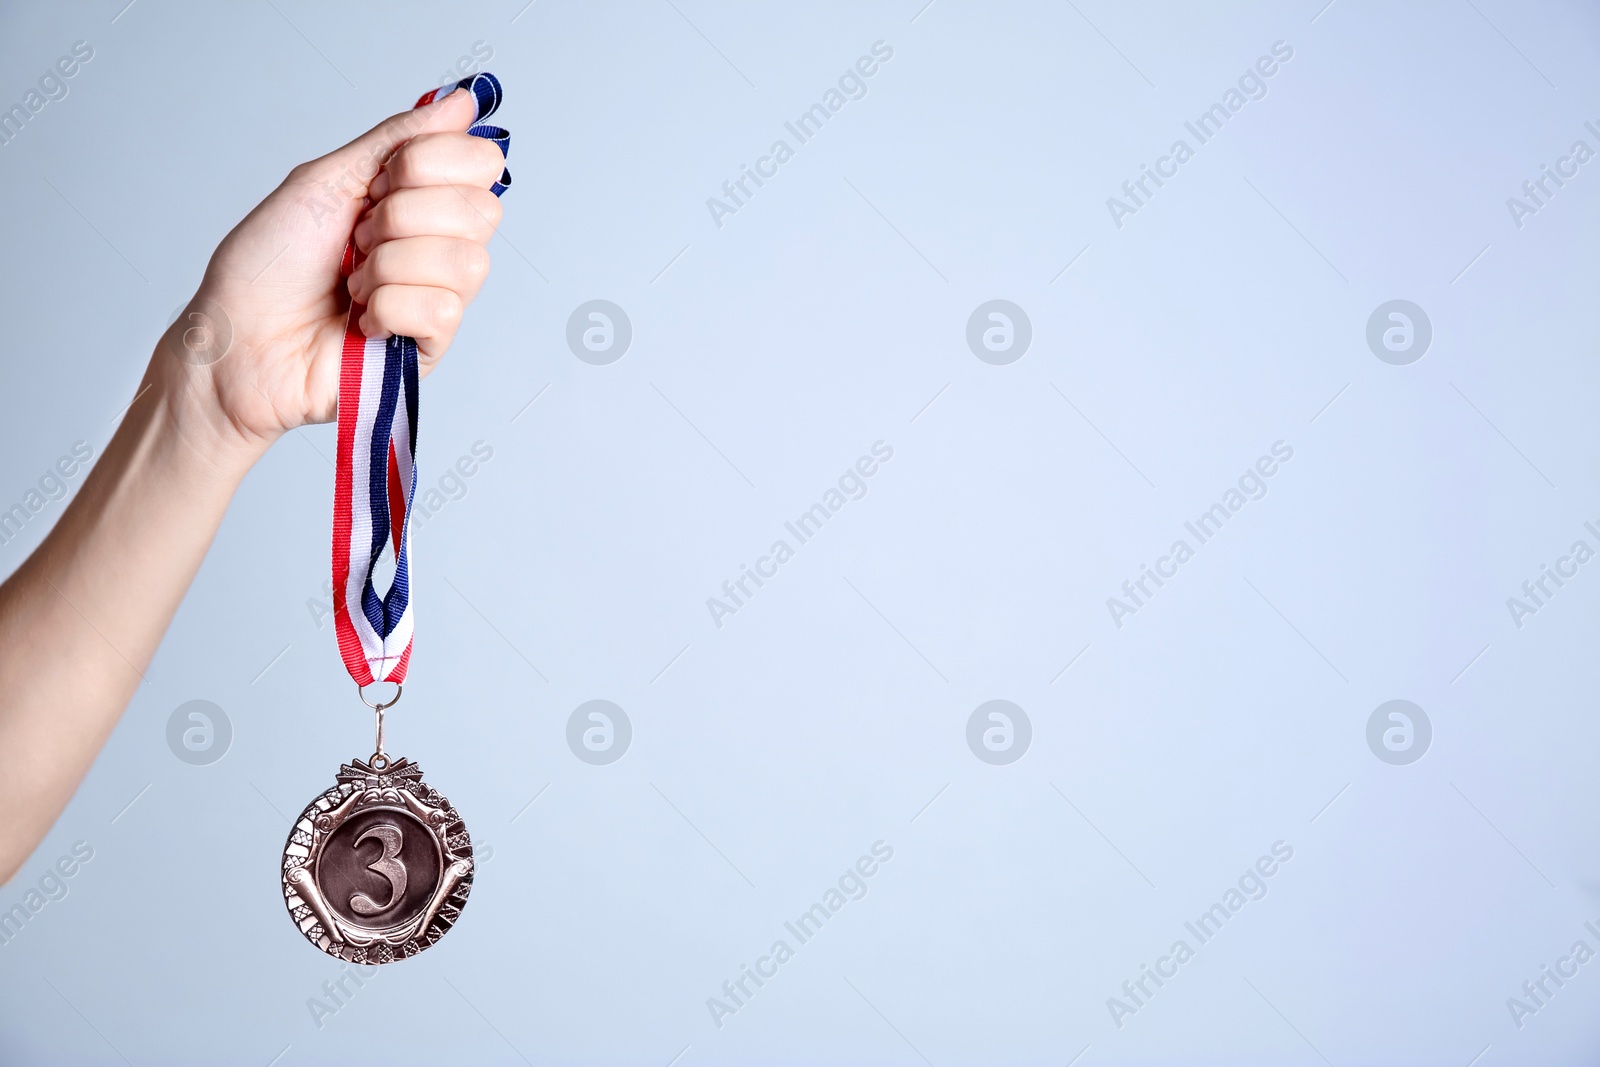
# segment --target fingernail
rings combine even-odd
[[[392,335],[389,331],[385,330],[374,321],[370,313],[364,312],[358,322],[358,327],[361,331],[363,336],[369,339],[386,339]]]
[[[458,92],[465,91],[458,88],[446,93],[443,85],[430,94],[424,94],[424,98],[432,94],[433,99],[426,103],[419,103],[415,110],[425,112],[437,109],[449,98]]]

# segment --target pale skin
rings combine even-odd
[[[499,200],[488,190],[505,165],[498,147],[466,133],[477,112],[470,94],[462,90],[428,107],[394,116],[344,147],[297,168],[218,245],[191,307],[221,307],[231,325],[231,343],[220,360],[181,358],[194,321],[181,316],[157,346],[135,400],[79,492],[38,548],[0,588],[0,812],[0,881],[11,879],[63,810],[133,696],[245,473],[280,436],[299,426],[335,418],[343,334],[351,300],[367,305],[359,324],[366,336],[415,336],[423,376],[437,365],[489,271],[487,244],[502,215]],[[352,236],[367,260],[347,279],[340,275],[341,255]]]

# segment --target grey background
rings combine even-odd
[[[306,1002],[340,972],[289,927],[277,880],[287,817],[371,744],[371,723],[311,609],[328,575],[332,428],[293,433],[254,470],[126,716],[68,810],[0,900],[8,908],[80,839],[95,855],[0,953],[0,1059],[30,1063],[629,1063],[1436,1063],[1590,1063],[1600,1042],[1600,963],[1591,962],[1519,1030],[1505,1002],[1600,920],[1594,563],[1519,629],[1504,602],[1599,520],[1593,312],[1600,162],[1592,162],[1519,230],[1505,203],[1597,121],[1596,12],[1579,4],[1308,2],[1261,4],[728,3],[327,5],[294,0],[222,5],[115,1],[6,8],[0,24],[0,102],[10,105],[77,39],[96,56],[0,155],[0,296],[10,341],[0,393],[0,506],[9,507],[79,438],[100,450],[171,313],[191,295],[212,247],[287,171],[400,109],[482,41],[506,87],[514,178],[490,281],[423,400],[420,459],[425,486],[480,440],[494,455],[415,536],[416,660],[389,738],[458,804],[488,859],[458,932],[420,958],[386,969],[318,1027]],[[704,203],[880,39],[895,56],[738,214],[715,227]],[[1295,56],[1137,215],[1113,226],[1105,203],[1280,39]],[[1105,604],[1280,439],[1295,457],[1135,616],[1114,627]],[[895,457],[719,630],[704,604],[880,439]],[[1120,1030],[1106,1005],[1279,839],[1295,858]],[[738,1014],[714,1025],[707,1004],[879,839],[894,857]],[[975,359],[963,334],[971,311],[992,298],[1018,303],[1034,328],[1026,357],[1002,368]],[[1392,298],[1423,306],[1435,332],[1425,359],[1392,367],[1365,346],[1367,316]],[[623,306],[635,331],[624,359],[592,367],[565,347],[568,315],[593,298]],[[1424,759],[1390,767],[1366,747],[1367,717],[1387,699],[1414,700],[1434,727]],[[209,767],[181,763],[164,740],[172,709],[199,698],[226,709],[233,747]],[[966,719],[987,699],[1016,701],[1034,727],[1024,759],[991,767],[967,748]],[[564,742],[567,717],[591,698],[627,709],[632,747],[609,766],[580,763]],[[57,502],[0,554],[9,571],[61,511]]]

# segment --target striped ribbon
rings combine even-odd
[[[357,325],[365,307],[352,302],[346,328],[340,374],[332,559],[336,634],[341,656],[352,678],[362,687],[376,681],[403,682],[408,669],[414,633],[410,578],[410,509],[417,482],[415,464],[418,403],[418,357],[416,341],[411,337],[365,338]],[[481,73],[425,93],[414,107],[422,107],[462,87],[470,90],[478,100],[477,122],[490,116],[502,101],[502,86],[492,74]],[[494,141],[506,155],[510,135],[498,126],[474,125],[468,133]],[[341,273],[348,275],[363,259],[352,243],[346,249]],[[387,590],[380,595],[374,583],[374,571],[394,570]],[[508,170],[490,187],[498,197],[512,182]]]

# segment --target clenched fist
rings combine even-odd
[[[194,299],[163,339],[151,372],[167,386],[181,430],[205,446],[259,452],[290,428],[335,418],[344,328],[351,301],[365,306],[358,325],[368,337],[407,335],[417,339],[421,373],[426,375],[449,347],[466,306],[474,299],[489,271],[487,244],[501,217],[501,203],[491,190],[505,163],[496,143],[466,133],[478,115],[473,94],[463,88],[429,105],[392,117],[343,147],[298,167],[223,240],[212,257]],[[353,261],[344,257],[353,240]]]

